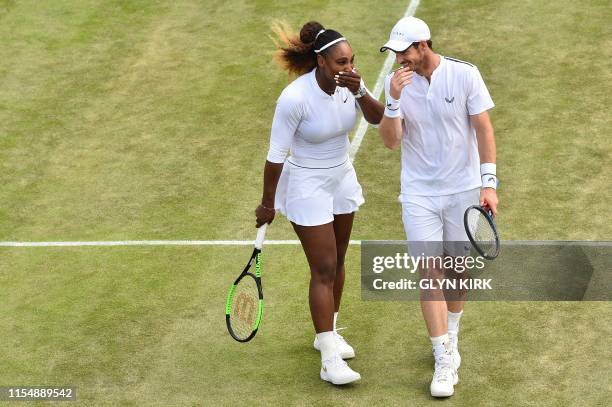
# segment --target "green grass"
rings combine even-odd
[[[0,240],[253,239],[253,210],[261,193],[261,176],[275,101],[288,78],[271,63],[270,22],[281,17],[295,26],[314,18],[346,35],[353,45],[358,66],[371,88],[385,57],[377,51],[407,4],[397,2],[263,1],[62,1],[0,1]],[[350,364],[364,376],[361,384],[339,389],[320,382],[307,301],[308,267],[299,246],[269,246],[265,251],[263,275],[267,302],[260,334],[247,346],[231,341],[222,318],[227,288],[250,251],[246,247],[0,248],[0,343],[0,385],[75,384],[81,405],[227,405],[249,401],[262,404],[343,405],[434,404],[427,391],[431,372],[429,346],[417,302],[361,302],[359,284],[359,249],[349,250],[347,283],[340,324],[350,327],[346,334],[359,356]],[[423,0],[416,14],[430,23],[436,51],[478,64],[497,106],[492,112],[502,181],[499,225],[503,239],[612,240],[609,215],[611,159],[609,106],[612,80],[612,14],[607,1],[551,2]],[[604,340],[612,335],[610,303],[469,303],[462,325],[463,368],[456,395],[446,405],[605,405],[612,391],[607,375],[612,355]],[[399,203],[399,152],[386,151],[374,130],[368,132],[355,163],[367,202],[357,216],[353,239],[403,239]],[[296,238],[287,221],[279,216],[268,232],[271,239]]]
[[[384,405],[409,400],[411,404],[426,405],[431,401],[428,393],[431,365],[428,343],[417,302],[365,302],[360,300],[357,247],[351,247],[345,302],[340,324],[350,327],[345,336],[357,347],[358,357],[350,364],[364,376],[360,384],[339,390],[319,380],[317,373],[318,354],[312,347],[313,337],[307,302],[307,265],[298,246],[283,247],[271,246],[265,251],[264,272],[266,304],[262,329],[254,341],[245,346],[231,340],[224,327],[223,308],[229,277],[235,270],[237,254],[248,255],[247,248],[151,248],[27,249],[16,251],[0,268],[4,305],[0,323],[6,350],[0,375],[0,383],[70,384],[77,386],[78,398],[84,404],[226,405],[252,399],[267,404],[325,405],[329,399],[343,405]],[[480,303],[469,304],[462,326],[464,365],[453,405],[505,404],[512,393],[520,405],[604,405],[610,390],[605,370],[612,352],[600,343],[609,333],[609,327],[593,324],[610,312],[608,303]]]

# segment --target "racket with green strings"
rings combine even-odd
[[[230,334],[236,341],[243,342],[249,342],[256,334],[262,319],[263,305],[263,291],[261,281],[261,251],[266,231],[268,224],[264,224],[258,229],[253,251],[249,260],[244,269],[231,286],[226,301],[226,320],[227,328]],[[254,274],[251,270],[254,263]]]

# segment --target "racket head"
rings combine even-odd
[[[490,213],[478,205],[474,205],[467,208],[464,214],[464,226],[468,237],[471,243],[477,252],[486,259],[491,260],[495,259],[500,254],[500,242],[498,233],[493,219]]]
[[[226,302],[226,320],[227,328],[230,334],[236,341],[243,342],[249,342],[256,334],[261,321],[263,309],[263,292],[261,284],[261,254],[260,250],[255,249],[246,267],[230,288]],[[253,263],[254,261],[256,265],[255,275],[248,271]]]

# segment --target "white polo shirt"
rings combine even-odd
[[[323,166],[329,166],[341,163],[346,160],[350,143],[348,136],[349,131],[354,127],[356,121],[358,105],[354,96],[347,88],[337,87],[333,95],[326,94],[318,85],[315,75],[316,68],[310,72],[300,76],[285,88],[279,97],[272,125],[269,152],[266,160],[276,163],[283,163],[290,149],[292,162],[301,163],[306,162],[313,166],[317,166],[317,162],[324,162]]]
[[[403,121],[403,133],[401,147],[401,193],[399,198],[403,203],[410,196],[442,196],[470,190],[481,186],[480,164],[475,131],[470,125],[469,116],[481,113],[492,108],[494,104],[478,70],[474,65],[440,55],[440,64],[433,72],[430,85],[426,78],[415,73],[411,83],[402,90],[400,101],[400,110]],[[390,81],[392,74],[387,76],[385,91],[389,94]]]

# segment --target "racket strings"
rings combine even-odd
[[[241,339],[246,339],[253,332],[257,320],[259,304],[259,296],[256,282],[252,277],[246,276],[237,285],[232,299],[230,317],[230,321],[232,329],[237,337]]]
[[[485,253],[490,254],[496,250],[496,236],[494,231],[485,215],[481,212],[477,210],[470,210],[469,215],[468,222],[471,234],[475,242]]]

